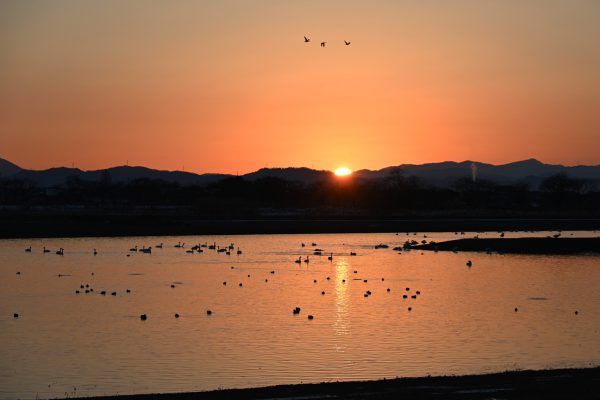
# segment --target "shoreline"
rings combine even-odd
[[[495,252],[504,253],[527,254],[544,254],[555,255],[578,254],[595,254],[600,253],[600,237],[590,238],[554,237],[538,237],[530,238],[468,238],[444,241],[413,246],[409,249],[419,250],[438,251],[448,251],[485,252],[490,253]]]
[[[364,399],[393,399],[402,398],[422,400],[435,399],[487,399],[499,397],[505,399],[530,399],[534,398],[553,399],[600,399],[600,366],[586,368],[513,371],[476,375],[382,379],[380,380],[284,385],[242,389],[227,389],[197,392],[163,393],[123,395],[88,397],[84,398],[98,400],[152,400],[230,399],[239,400],[252,399],[320,399],[341,398]]]
[[[41,238],[151,236],[226,235],[276,234],[364,233],[425,232],[444,232],[467,231],[473,232],[494,231],[542,231],[575,230],[592,231],[600,229],[600,219],[596,218],[427,218],[283,218],[209,219],[201,217],[153,214],[149,215],[137,215],[111,214],[107,215],[73,214],[10,214],[2,213],[0,217],[0,239]]]

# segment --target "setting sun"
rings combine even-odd
[[[351,174],[352,172],[349,168],[343,167],[339,167],[341,168],[337,168],[334,173],[338,176],[347,176]]]

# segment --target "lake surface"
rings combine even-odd
[[[0,399],[191,391],[291,383],[375,379],[386,377],[478,373],[513,369],[581,367],[600,364],[600,256],[551,256],[472,253],[396,252],[392,248],[408,240],[441,240],[475,236],[475,232],[458,235],[451,233],[351,234],[153,237],[0,240]],[[236,244],[230,256],[203,247],[204,253],[185,253],[194,243],[223,245]],[[505,237],[546,236],[556,232],[507,233]],[[151,255],[128,251],[134,246],[153,246]],[[562,232],[563,236],[600,236],[594,232]],[[310,263],[295,264],[297,257],[309,257]],[[323,256],[311,255],[316,247],[324,250]],[[379,242],[391,246],[387,249],[374,249]],[[478,237],[498,237],[498,233],[485,233]],[[302,307],[299,315],[292,315],[294,307]],[[42,245],[53,251],[43,255]],[[65,256],[54,254],[62,246]],[[185,248],[173,247],[179,242],[185,242]],[[153,247],[163,241],[164,249]],[[23,251],[31,245],[32,253]]]

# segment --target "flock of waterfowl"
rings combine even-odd
[[[172,247],[179,249],[183,249],[187,254],[198,254],[202,253],[206,250],[212,250],[218,254],[231,255],[234,250],[237,255],[242,255],[242,250],[233,243],[222,246],[214,242],[208,245],[208,242],[195,244],[187,249],[185,243],[179,242]],[[318,247],[317,243],[312,242],[308,245],[303,242],[299,244],[303,248],[308,246],[314,247],[313,255],[321,257],[324,253],[328,255],[327,260],[333,263],[334,257],[334,252],[325,252],[325,250]],[[138,253],[151,254],[153,247],[134,245],[126,255],[129,256],[134,253]],[[409,251],[419,243],[415,240],[407,240],[402,246],[394,247],[393,250],[398,252]],[[86,294],[94,293],[94,288],[91,287],[89,283],[83,283],[75,290],[75,294],[85,293]],[[405,291],[402,295],[402,299],[416,299],[421,295],[421,291],[417,290],[412,294],[410,287],[406,287]],[[310,259],[308,254],[303,260],[301,255],[293,261],[297,264],[310,264]],[[109,294],[116,297],[118,292],[102,290],[103,291],[96,292],[103,296]],[[374,246],[374,249],[386,249],[390,247],[386,244],[381,243]],[[61,247],[54,253],[60,256],[65,256],[65,249]],[[297,306],[292,311],[292,315],[299,315],[302,309]],[[148,315],[145,312],[138,317],[144,321],[148,319]],[[364,295],[365,299],[373,294],[370,290],[365,290]],[[43,246],[42,253],[51,253],[51,250]],[[467,260],[466,267],[473,267],[473,261]],[[163,249],[163,243],[159,243],[154,246],[154,248]],[[25,252],[29,253],[33,252],[32,246],[25,248]],[[213,314],[212,309],[206,309],[206,315],[209,316]],[[95,247],[91,253],[95,256],[99,253]],[[308,314],[307,318],[310,320],[314,319],[314,314]],[[349,256],[356,256],[357,252],[349,252]],[[14,313],[13,318],[20,318],[19,313]],[[175,319],[180,317],[179,313],[174,313]],[[501,238],[505,236],[504,232],[499,232]],[[323,297],[326,293],[323,289],[320,293]],[[227,281],[223,281],[222,285],[227,287]],[[387,287],[387,293],[391,293],[391,288]],[[131,293],[131,289],[126,289],[125,293]],[[171,285],[171,288],[176,288],[175,282]],[[408,306],[407,310],[412,312],[412,307]],[[271,270],[269,274],[275,274],[275,270]],[[241,281],[237,286],[244,287]],[[362,279],[365,284],[369,281],[366,279]],[[67,276],[58,273],[58,277]],[[385,277],[381,277],[381,282],[385,281]],[[342,279],[342,284],[346,283],[346,279]],[[519,308],[514,307],[514,311],[517,312]],[[428,243],[425,239],[420,243]],[[264,278],[265,283],[268,282],[268,278]],[[312,281],[317,284],[317,278]],[[251,278],[250,273],[246,277]],[[329,275],[325,279],[330,280]],[[460,232],[461,236],[466,233]],[[359,272],[355,269],[354,274]],[[575,315],[580,313],[576,310]],[[361,280],[361,278],[357,278],[354,280]],[[460,234],[455,231],[455,235]],[[558,237],[560,233],[553,237]],[[231,265],[231,269],[236,268]],[[18,270],[17,275],[21,275]],[[426,234],[423,238],[427,238]],[[95,275],[92,271],[91,275]]]

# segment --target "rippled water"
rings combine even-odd
[[[53,239],[0,241],[0,397],[7,399],[63,396],[186,391],[279,384],[442,374],[476,373],[519,368],[541,368],[598,365],[600,358],[600,256],[537,256],[470,253],[397,252],[391,249],[408,239],[404,234],[355,234]],[[227,255],[206,249],[202,254],[185,253],[190,245],[204,242],[238,246],[244,253]],[[457,237],[452,233],[422,233],[408,236],[412,240],[443,240]],[[164,241],[164,249],[153,248],[152,254],[128,253],[132,246],[153,246]],[[323,256],[313,256],[312,241],[325,251]],[[75,294],[82,284],[92,287],[94,292]],[[293,260],[310,254],[310,263],[295,264]],[[595,233],[572,232],[574,236],[599,236]],[[389,249],[373,249],[378,242],[390,245]],[[53,253],[61,246],[65,249],[64,257]],[[291,313],[296,305],[303,310],[298,316]],[[179,242],[186,242],[184,249],[172,247]],[[139,319],[141,313],[149,315],[145,322]],[[474,263],[470,269],[465,264],[469,258]],[[479,236],[498,237],[497,232]],[[53,251],[43,255],[42,246]],[[23,251],[31,244],[32,253]]]

